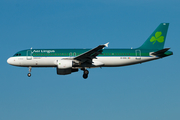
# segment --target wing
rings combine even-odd
[[[89,61],[92,61],[93,58],[97,58],[95,57],[102,53],[104,47],[108,47],[109,42],[103,45],[99,45],[99,46],[88,51],[84,53],[79,55],[80,56],[78,56],[73,59],[80,61],[81,63]]]

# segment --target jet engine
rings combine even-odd
[[[73,72],[77,72],[78,70],[79,69],[75,69],[71,68],[73,67],[73,61],[71,60],[57,60],[57,74],[60,75],[64,75],[71,74]]]

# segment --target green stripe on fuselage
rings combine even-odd
[[[20,54],[20,56],[29,56],[40,57],[47,56],[47,57],[49,56],[54,57],[52,56],[57,57],[55,56],[60,57],[73,56],[77,56],[90,50],[91,49],[31,49],[27,50],[23,50],[18,52],[13,56],[17,56],[15,55]],[[141,57],[146,56],[150,56],[149,54],[150,52],[154,52],[158,50],[155,50],[141,49],[104,49],[101,55],[100,53],[98,56],[143,56]]]

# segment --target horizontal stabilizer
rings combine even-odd
[[[164,49],[151,53],[153,55],[162,55],[163,54],[171,48],[164,48]]]

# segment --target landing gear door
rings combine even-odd
[[[27,60],[32,60],[32,50],[27,50],[27,58],[26,56]]]
[[[136,56],[136,60],[141,60],[141,50],[135,50]]]

